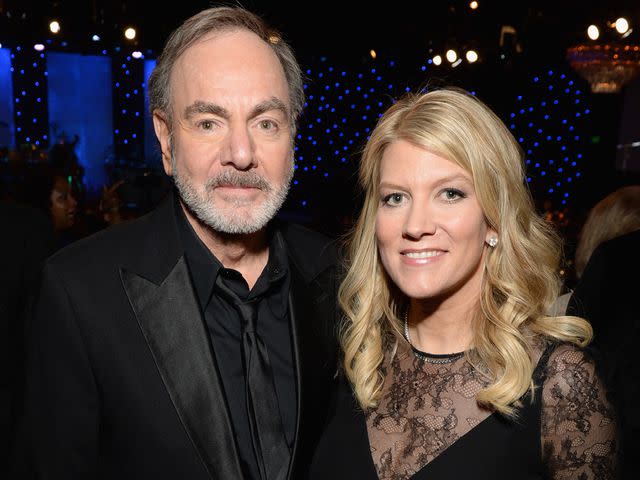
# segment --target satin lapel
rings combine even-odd
[[[134,273],[121,269],[122,282],[163,381],[187,433],[212,478],[234,480],[242,477],[231,424],[219,375],[213,359],[206,330],[193,289],[184,257],[180,257],[177,263],[161,284],[157,285]]]
[[[321,337],[323,333],[315,328],[325,323],[322,316],[333,314],[322,309],[322,294],[306,281],[298,270],[292,265],[290,270],[291,274],[289,301],[290,322],[293,339],[293,348],[295,375],[297,388],[297,415],[295,440],[292,455],[293,460],[290,470],[290,475],[298,470],[294,462],[305,461],[310,452],[301,452],[300,448],[309,448],[305,441],[309,434],[316,435],[316,431],[322,424],[324,418],[319,418],[316,404],[326,407],[325,388],[329,371],[331,367],[325,364],[327,353],[323,350]]]

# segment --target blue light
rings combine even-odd
[[[569,197],[569,193],[564,193],[564,197],[567,198]]]
[[[545,114],[544,117],[545,120],[548,120],[549,119],[549,115],[547,114]]]
[[[576,172],[575,176],[578,177],[582,176],[581,175],[581,173],[580,172]]]
[[[533,112],[534,108],[533,110],[533,107],[529,107],[528,111],[531,112]]]
[[[556,105],[558,104],[558,100],[557,99],[553,101],[553,104]]]
[[[307,205],[307,201],[305,200],[304,200],[301,202],[302,206],[306,206]]]
[[[17,131],[20,132],[22,131],[22,128],[21,127],[17,127]]]
[[[421,68],[421,69],[423,72],[426,71],[426,66],[423,65]],[[428,61],[431,62],[431,60]]]
[[[576,95],[580,95],[581,91],[580,90],[576,90],[576,93],[575,91]]]
[[[30,142],[31,138],[30,140],[30,137],[26,137],[25,141],[26,140],[28,142]]]
[[[553,75],[553,71],[551,70],[549,70],[548,73],[549,76]]]
[[[519,143],[523,143],[524,142],[524,138],[522,137],[521,137],[518,139]]]
[[[563,172],[563,168],[561,167],[559,167],[558,170],[559,173],[562,173]]]
[[[346,158],[344,157],[342,157],[341,160],[342,163],[346,163]]]
[[[532,181],[531,177],[527,177],[527,182],[531,182]]]
[[[307,75],[311,74],[311,70],[309,68],[306,72],[306,74],[309,74]]]
[[[32,121],[32,123],[35,123],[33,124],[37,123],[37,118],[33,118]]]
[[[346,72],[344,71],[342,71],[341,74],[341,76],[344,76],[342,77],[346,76]]]
[[[47,135],[43,135],[43,139],[46,140],[47,140]]]
[[[561,74],[560,78],[563,79],[567,76],[565,74]]]
[[[127,112],[127,110],[126,109],[122,109],[122,114],[126,114]]]
[[[546,101],[542,101],[544,102],[541,102],[541,106],[545,107],[546,105]]]
[[[552,159],[551,158],[548,162],[550,165],[554,164],[554,160]]]
[[[565,93],[569,93],[570,91],[569,87],[568,89],[567,87],[565,90]]]
[[[553,193],[554,191],[554,189],[553,188],[549,188],[548,191],[548,193]]]
[[[537,168],[541,167],[540,166],[540,163],[536,163],[534,166]]]
[[[136,133],[133,133],[132,136],[133,139],[136,139],[137,137]]]
[[[510,127],[511,129],[515,129],[516,127],[516,125],[515,124],[511,124]]]
[[[118,82],[117,81],[115,85],[117,89],[118,88],[120,87],[120,83]]]
[[[573,81],[569,81],[568,83],[571,87],[574,83]]]
[[[559,187],[561,186],[561,182],[556,182],[556,186]]]
[[[581,115],[580,112],[576,112],[575,116],[578,117],[582,116]]]
[[[38,146],[40,145],[40,141],[36,140],[35,144]]]
[[[128,98],[130,98],[130,94],[128,93],[126,93],[125,97]]]
[[[325,86],[325,91],[328,91],[330,88],[330,86],[328,85]]]
[[[21,93],[22,96],[26,96],[26,91],[23,90]]]
[[[37,80],[34,84],[37,88],[40,84]]]
[[[546,174],[546,172],[545,171],[541,171],[541,176],[545,176]]]
[[[540,81],[539,80],[539,77],[535,76],[537,77],[534,77],[533,81],[536,82]]]
[[[17,111],[16,114],[17,116],[21,116],[21,112],[19,111]]]
[[[522,114],[526,113],[525,112],[524,108],[523,110],[522,108],[519,113]]]
[[[582,154],[578,153],[577,156],[578,159],[581,159],[582,158]]]
[[[370,72],[375,74],[376,73],[376,69],[374,68],[373,68],[370,70],[372,71]]]
[[[322,78],[323,77],[323,73],[321,71],[318,75],[319,78]]]
[[[531,121],[528,125],[529,128],[532,128],[534,125]]]
[[[540,127],[537,131],[538,134],[542,134],[543,133],[543,129],[541,128]]]
[[[591,113],[590,112],[590,109],[585,109],[584,113],[587,114]]]
[[[358,77],[360,80],[363,76],[363,74],[361,73],[360,74],[359,72]]]
[[[548,88],[549,91],[552,91],[554,87],[551,85],[549,85]]]
[[[325,172],[324,175],[324,177],[328,177],[329,175],[329,174]]]
[[[294,180],[293,183],[294,185],[298,185],[299,183],[299,181],[298,180]]]
[[[579,104],[580,102],[579,98],[578,100],[577,98],[574,102],[575,104]]]
[[[512,118],[513,118],[517,115],[515,113],[511,113],[510,116]]]
[[[522,98],[522,95],[518,95],[517,98],[518,101],[522,100],[523,96]]]
[[[119,134],[119,129],[116,129],[114,132],[116,135]]]

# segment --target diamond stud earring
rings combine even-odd
[[[488,243],[489,246],[493,248],[494,247],[498,244],[498,238],[494,236],[495,237],[490,237],[487,243]]]

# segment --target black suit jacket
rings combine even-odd
[[[43,286],[35,316],[28,395],[37,466],[43,478],[236,479],[242,478],[228,410],[208,335],[181,248],[172,199],[168,198],[154,212],[133,222],[103,231],[54,255],[45,265]],[[336,255],[327,238],[300,227],[282,223],[278,226],[285,240],[291,271],[290,312],[298,409],[293,457],[289,478],[303,478],[324,422],[337,361],[336,329]]]
[[[53,227],[50,220],[42,211],[26,206],[0,203],[0,223],[2,230],[0,237],[0,478],[4,478],[8,471],[9,461],[8,453],[13,450],[12,455],[22,457],[21,438],[15,438],[17,428],[22,420],[22,398],[24,371],[25,322],[27,309],[39,283],[39,277],[44,260],[51,253],[53,245]]]
[[[640,372],[638,366],[638,347],[640,340],[640,230],[603,243],[593,252],[568,304],[567,313],[584,317],[591,322],[594,332],[593,348],[604,368],[603,375],[617,408],[620,418],[623,436],[623,479],[636,478],[640,467]]]

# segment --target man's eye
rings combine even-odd
[[[264,130],[272,130],[276,128],[276,123],[270,120],[261,120],[259,123],[260,128]]]
[[[210,120],[206,120],[201,122],[200,123],[200,128],[204,130],[211,130],[213,127],[213,122],[209,121]]]

